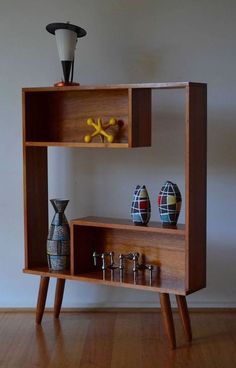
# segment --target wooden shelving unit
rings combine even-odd
[[[164,321],[171,346],[175,348],[175,336],[169,294],[175,294],[187,339],[191,341],[191,328],[185,296],[206,286],[206,136],[207,114],[207,93],[206,84],[200,83],[183,82],[172,83],[67,87],[23,88],[23,131],[24,177],[25,239],[25,265],[24,272],[41,276],[36,317],[36,322],[40,323],[43,315],[49,281],[50,277],[57,277],[57,284],[55,298],[55,317],[59,316],[66,279],[159,292]],[[153,89],[185,89],[185,224],[174,228],[165,228],[159,223],[150,222],[147,227],[139,227],[127,220],[93,217],[71,220],[71,255],[70,270],[61,272],[50,272],[47,265],[46,252],[46,242],[48,230],[48,204],[47,147],[54,146],[64,147],[119,148],[147,147],[151,145],[151,93]],[[122,280],[117,272],[106,271],[105,276],[93,266],[92,254],[94,250],[98,252],[112,250],[117,254],[137,251],[144,257],[144,261],[155,266],[151,284],[148,276],[141,272],[134,281],[132,270],[128,269]],[[98,138],[91,143],[84,143],[84,137],[88,132],[86,121],[89,117],[97,119],[99,117],[106,121],[113,117],[122,122],[123,126],[117,130],[114,143],[101,143]]]

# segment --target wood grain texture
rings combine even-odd
[[[94,142],[88,143],[68,142],[50,142],[46,141],[42,142],[33,142],[29,141],[24,145],[28,146],[41,147],[57,147],[86,148],[110,148],[114,149],[121,148],[129,148],[129,147],[128,143],[92,143]]]
[[[63,89],[62,93],[58,93],[58,89],[54,90],[50,89],[42,90],[24,90],[24,97],[25,111],[24,115],[25,123],[25,140],[27,145],[34,146],[50,146],[57,145],[94,148],[105,147],[112,147],[117,148],[151,146],[151,89],[140,88],[132,89],[125,88],[123,89],[114,87],[113,89]],[[99,117],[105,125],[111,117],[117,119],[121,124],[107,129],[107,132],[113,134],[115,137],[114,143],[110,144],[105,140],[103,144],[99,136],[95,137],[91,143],[85,143],[84,140],[85,135],[94,133],[94,128],[87,125],[87,118],[93,118],[96,123]]]
[[[108,312],[94,313],[89,312],[81,313],[61,313],[61,320],[53,320],[52,313],[45,313],[43,325],[34,325],[34,313],[0,313],[0,367],[15,368],[21,367],[28,368],[66,368],[91,368],[95,367],[110,368],[125,368],[129,367],[142,368],[156,367],[161,368],[173,367],[196,368],[232,368],[236,366],[236,311],[229,313],[219,311],[212,312],[196,312],[190,314],[195,337],[191,345],[187,343],[183,332],[176,330],[178,340],[177,349],[173,350],[169,349],[167,343],[162,326],[161,316],[159,312]],[[177,324],[179,320],[178,312],[173,313],[174,320]]]
[[[194,291],[205,287],[206,283],[206,171],[207,165],[206,157],[207,135],[207,86],[204,84],[198,85],[190,85],[186,90],[186,151],[185,155],[186,159],[186,165],[185,169],[186,177],[186,228],[187,232],[186,257],[186,288],[190,291]]]
[[[35,275],[40,276],[45,276],[81,282],[85,282],[102,285],[118,287],[149,291],[155,292],[164,292],[174,294],[182,295],[186,295],[185,286],[185,280],[180,278],[173,278],[169,275],[153,273],[152,285],[150,287],[148,274],[145,275],[140,273],[137,278],[136,282],[134,284],[134,278],[133,273],[129,272],[126,273],[123,281],[121,283],[118,275],[120,274],[116,273],[113,281],[110,271],[106,272],[105,278],[103,278],[102,271],[89,272],[78,274],[72,274],[68,271],[53,272],[49,271],[48,267],[36,267],[31,269],[24,269],[23,272],[27,274]]]
[[[38,294],[38,298],[36,312],[36,322],[37,324],[41,324],[42,318],[44,313],[47,295],[49,282],[50,278],[45,276],[41,276],[40,281],[39,289]]]
[[[67,87],[35,88],[23,88],[23,132],[25,223],[26,255],[24,272],[49,277],[61,278],[57,304],[59,309],[62,286],[65,279],[93,282],[101,284],[135,288],[162,292],[164,295],[170,293],[185,295],[202,288],[206,283],[206,115],[206,85],[200,83],[183,82],[179,83],[159,83],[147,84]],[[76,220],[72,222],[71,259],[71,270],[64,272],[50,273],[47,266],[45,247],[48,227],[47,146],[76,147],[89,147],[83,143],[83,136],[88,133],[86,123],[87,117],[108,119],[114,117],[124,122],[122,130],[118,132],[114,148],[122,148],[151,145],[151,89],[173,89],[184,88],[186,92],[185,145],[185,161],[186,225],[175,228],[164,228],[157,223],[151,223],[146,227],[135,227],[130,221],[99,219]],[[92,265],[92,253],[95,250],[100,252],[113,250],[117,253],[139,252],[143,262],[154,264],[156,273],[152,285],[148,285],[148,280],[145,274],[140,273],[138,279],[134,281],[132,272],[128,269],[125,281],[121,283],[108,273],[103,277]],[[92,148],[113,146],[95,141],[90,147]],[[168,296],[163,296],[162,301],[168,311]]]
[[[66,90],[62,93],[44,92],[33,93],[27,92],[25,97],[26,111],[26,141],[39,142],[72,142],[84,143],[84,136],[94,132],[93,128],[88,126],[86,122],[88,118],[93,118],[96,123],[98,118],[102,119],[103,123],[107,123],[111,117],[115,118],[122,121],[124,125],[120,130],[118,127],[110,128],[106,132],[119,132],[118,143],[127,143],[128,115],[128,91],[124,89],[115,90],[92,90],[74,91]],[[93,143],[101,143],[100,137],[95,137]]]
[[[192,341],[192,336],[191,323],[189,313],[185,296],[176,295],[176,298],[180,316],[184,330],[186,336],[188,341]]]
[[[159,296],[160,297],[161,311],[164,323],[166,333],[168,337],[169,343],[172,349],[175,349],[176,347],[175,329],[174,324],[171,306],[170,301],[169,294],[165,293],[160,293]]]
[[[54,306],[54,316],[55,318],[59,318],[61,307],[63,299],[65,284],[65,279],[62,279],[58,278],[57,280],[55,293]]]
[[[23,92],[35,92],[33,93],[42,92],[48,92],[46,91],[55,92],[61,92],[89,90],[97,90],[124,89],[135,88],[135,89],[139,88],[144,89],[142,88],[153,89],[185,89],[190,86],[194,86],[201,85],[201,83],[187,81],[185,82],[175,82],[153,83],[143,83],[125,84],[93,85],[87,85],[73,86],[57,87],[53,86],[45,87],[30,87],[22,88]]]
[[[129,128],[128,141],[130,147],[142,147],[142,146],[146,147],[151,146],[151,89],[146,89],[136,88],[138,89],[132,88],[134,89],[129,89],[129,123],[130,121]]]
[[[119,254],[125,254],[137,252],[140,254],[140,263],[151,264],[154,266],[159,267],[162,274],[167,274],[173,277],[180,278],[184,278],[185,274],[185,266],[184,237],[172,235],[153,234],[140,232],[137,233],[132,231],[111,229],[93,228],[93,232],[90,228],[81,227],[78,231],[79,242],[73,246],[78,247],[79,256],[75,261],[77,264],[78,273],[88,272],[96,270],[93,265],[93,259],[92,255],[95,250],[97,253],[114,251],[115,255],[115,262],[118,266],[119,258]],[[127,262],[126,267],[131,270],[132,266],[132,262]],[[86,240],[86,243],[82,242],[82,238]],[[85,243],[87,247],[85,255]],[[91,234],[88,236],[88,230]]]
[[[41,147],[24,147],[24,210],[25,232],[25,266],[26,268],[38,266],[43,266],[47,264],[46,253],[46,245],[48,229],[48,189],[47,166],[47,148]]]
[[[160,285],[166,284],[166,288],[172,287],[167,280],[170,279],[173,284],[173,289],[178,288],[185,283],[185,237],[180,233],[174,231],[174,229],[167,229],[167,233],[158,232],[159,227],[141,227],[132,225],[129,221],[116,221],[112,222],[103,218],[96,221],[89,219],[74,220],[71,224],[71,232],[72,236],[71,247],[71,256],[72,274],[84,277],[88,274],[88,279],[96,279],[101,280],[97,271],[102,268],[98,260],[98,267],[94,267],[92,254],[95,250],[97,253],[114,251],[115,255],[115,264],[119,266],[119,254],[126,254],[132,252],[139,252],[141,263],[150,264],[154,265],[154,271],[152,279],[152,287],[156,287],[160,289]],[[132,262],[126,262],[126,269],[127,276],[124,281],[132,287],[133,282]],[[149,286],[149,272],[139,272],[138,285]],[[116,282],[119,282],[119,270],[114,271]],[[178,291],[181,295],[185,292],[184,288]]]
[[[165,234],[176,235],[185,235],[185,224],[179,224],[176,226],[163,226],[161,222],[150,221],[147,226],[136,226],[131,220],[127,219],[114,218],[104,217],[89,216],[85,217],[71,220],[71,226],[75,225],[95,227],[110,228],[115,229],[128,230],[132,230],[136,232],[145,232]]]
[[[24,90],[22,93],[22,117],[23,139],[23,178],[24,200],[24,227],[25,249],[25,267],[45,266],[47,263],[45,250],[48,228],[48,184],[47,161],[47,147],[26,147],[25,143],[27,131],[26,124],[27,115],[31,108],[27,102]],[[33,127],[36,124],[40,124],[39,120],[31,122]]]

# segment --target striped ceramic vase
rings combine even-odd
[[[160,215],[161,220],[164,226],[165,225],[176,225],[177,223],[181,207],[182,200],[180,191],[179,190],[178,186],[170,181],[166,181],[166,182],[162,188],[158,196],[158,204]]]
[[[147,190],[145,186],[144,185],[142,186],[138,185],[135,190],[133,195],[133,199],[131,209],[131,216],[133,221],[135,225],[139,225],[144,226],[149,222],[151,214],[151,206]]]
[[[47,243],[47,252],[48,266],[50,270],[57,271],[64,270],[69,267],[70,243],[70,232],[69,225],[64,212],[69,200],[55,199],[51,199],[50,201],[55,211],[54,217],[50,226],[49,231]]]

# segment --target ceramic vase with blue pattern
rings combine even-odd
[[[170,181],[166,181],[166,182],[161,189],[161,190],[158,196],[158,204],[160,216],[162,222],[165,227],[166,224],[166,226],[170,225],[175,226],[177,223],[179,215],[181,208],[182,199],[180,191],[177,185],[178,184],[175,184]]]
[[[70,232],[69,225],[64,212],[69,200],[59,199],[51,199],[50,201],[55,211],[55,213],[49,229],[48,237],[47,242],[47,254],[48,266],[50,270],[55,271],[59,271],[64,270],[69,268],[70,246]]]
[[[141,186],[137,185],[134,192],[133,197],[133,199],[131,207],[131,216],[133,221],[135,225],[145,226],[149,222],[151,214],[151,206],[147,190],[145,186],[146,185]]]

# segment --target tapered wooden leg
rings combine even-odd
[[[165,293],[160,293],[160,298],[161,310],[164,322],[165,329],[171,346],[171,348],[175,349],[176,345],[175,331],[173,318],[171,306],[170,301],[169,294]]]
[[[45,307],[49,282],[49,277],[47,277],[41,276],[39,290],[38,294],[38,298],[36,312],[36,323],[39,324],[40,324],[42,319]]]
[[[179,312],[185,333],[188,341],[191,341],[192,339],[192,335],[190,318],[187,305],[186,298],[185,296],[180,295],[176,295],[176,298],[178,306]]]
[[[65,283],[65,279],[60,279],[58,278],[57,280],[55,296],[54,305],[54,317],[57,318],[59,317],[60,312],[63,298]]]

